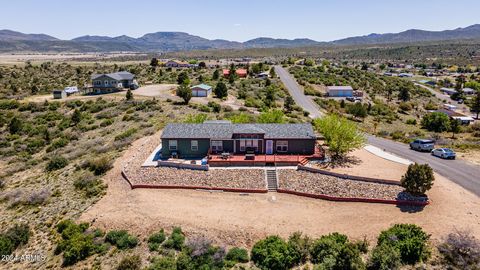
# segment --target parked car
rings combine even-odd
[[[351,102],[355,102],[355,98],[353,97],[347,97],[346,100]]]
[[[432,150],[431,154],[434,156],[436,156],[445,159],[454,159],[456,158],[456,154],[452,149],[446,148],[438,148],[433,150]]]
[[[421,151],[431,152],[434,148],[434,142],[433,140],[423,139],[417,139],[410,143],[410,148],[414,150]]]

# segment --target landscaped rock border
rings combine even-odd
[[[379,199],[357,198],[350,198],[330,196],[329,195],[315,194],[300,192],[291,190],[283,189],[277,189],[277,193],[283,193],[300,196],[311,198],[320,199],[331,201],[344,202],[355,202],[376,203],[389,204],[405,206],[420,206],[422,207],[430,204],[429,200],[424,202],[418,201],[394,200]]]
[[[345,179],[377,183],[395,185],[401,185],[399,181],[382,179],[357,176],[356,176],[345,174],[337,173],[329,171],[311,167],[308,166],[298,165],[298,170],[303,170],[315,173],[319,173],[322,174],[341,178]]]

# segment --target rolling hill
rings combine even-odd
[[[163,32],[149,33],[137,38],[124,35],[115,37],[86,35],[69,40],[61,40],[45,34],[26,34],[9,30],[0,30],[0,52],[108,52],[121,51],[144,52],[168,52],[198,50],[219,49],[277,48],[282,48],[316,46],[362,45],[408,43],[472,39],[480,39],[480,24],[475,24],[467,27],[441,31],[429,31],[413,29],[397,33],[375,34],[353,37],[327,42],[320,42],[306,38],[296,39],[279,39],[264,37],[257,38],[244,42],[240,42],[218,39],[212,40],[182,32]]]

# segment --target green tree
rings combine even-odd
[[[126,100],[131,101],[129,100],[133,100],[133,94],[131,90],[129,88],[126,93]]]
[[[141,269],[141,265],[142,263],[141,259],[139,255],[128,255],[122,259],[116,269],[119,270],[137,270]]]
[[[185,104],[188,104],[192,97],[192,90],[187,85],[183,84],[181,84],[177,89],[175,94],[183,99]]]
[[[214,90],[216,97],[221,99],[227,97],[228,95],[228,91],[227,87],[223,81],[219,81],[221,82],[218,82]]]
[[[424,232],[421,227],[414,224],[395,224],[390,228],[381,232],[378,238],[377,243],[378,246],[383,245],[391,246],[399,251],[401,259],[404,264],[409,264],[413,265],[418,262],[424,261],[429,258],[431,253],[428,246],[429,235]]]
[[[266,112],[261,113],[257,120],[257,122],[262,123],[285,123],[285,116],[283,112],[280,110],[274,109]]]
[[[406,102],[410,100],[410,92],[408,88],[403,86],[401,87],[400,88],[398,98],[402,101]]]
[[[347,112],[357,118],[365,118],[367,115],[367,108],[362,104],[358,102],[354,103],[354,104],[347,107]]]
[[[273,66],[270,70],[269,74],[271,78],[276,78],[276,74],[275,69]]]
[[[399,250],[394,247],[390,245],[385,244],[381,244],[376,246],[373,250],[370,257],[368,262],[367,269],[372,270],[396,270],[400,268],[401,264],[401,256]]]
[[[424,116],[422,120],[422,127],[426,128],[427,130],[437,132],[441,132],[448,131],[450,128],[450,120],[448,116],[444,113],[440,112],[433,112]]]
[[[364,145],[365,139],[359,130],[356,124],[344,118],[334,114],[315,119],[314,124],[317,131],[323,134],[325,141],[328,145],[333,159],[339,159],[345,156],[349,152]]]
[[[290,112],[293,110],[295,103],[294,99],[289,95],[287,95],[287,97],[285,99],[284,103],[284,107],[285,111]]]
[[[432,187],[435,179],[432,168],[427,164],[420,164],[414,163],[416,164],[410,164],[405,175],[401,179],[401,184],[406,190],[408,192],[415,195],[422,195]]]
[[[213,72],[212,79],[213,80],[218,80],[219,78],[219,70],[217,69]]]
[[[180,85],[188,85],[190,84],[190,80],[187,73],[184,71],[180,73],[179,74],[177,77],[177,83]]]
[[[71,122],[75,125],[76,125],[81,122],[82,118],[82,113],[79,111],[81,110],[75,109],[71,117]]]
[[[150,62],[150,66],[155,68],[156,67],[159,65],[159,62],[157,58],[152,58]]]
[[[319,269],[364,269],[365,267],[360,255],[360,251],[356,248],[354,244],[350,243],[346,235],[336,233],[322,236],[317,240],[313,242],[310,253],[312,262],[319,266]]]
[[[232,123],[251,123],[252,121],[250,115],[249,115],[245,113],[241,112],[242,113],[236,114],[228,118]]]
[[[273,269],[277,270],[290,269],[293,265],[293,264],[288,245],[284,240],[277,236],[270,236],[265,239],[256,242],[252,249],[251,254],[251,258],[255,265],[264,270],[268,270]]]
[[[452,133],[452,139],[455,139],[455,134],[459,133],[461,130],[461,121],[457,119],[452,119],[454,118],[450,119],[450,130]]]
[[[16,134],[20,132],[22,128],[22,123],[17,117],[13,117],[10,121],[8,126],[9,128],[9,132],[12,134]]]

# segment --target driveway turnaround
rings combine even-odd
[[[423,153],[410,150],[408,145],[386,139],[368,135],[367,138],[369,144],[405,159],[424,164],[427,163],[438,173],[456,183],[480,197],[480,166],[476,166],[467,162],[459,160],[444,160],[431,156],[430,153]],[[298,105],[310,112],[310,117],[314,118],[324,116],[320,110],[309,97],[305,96],[302,89],[287,70],[280,66],[275,66],[275,71]]]

